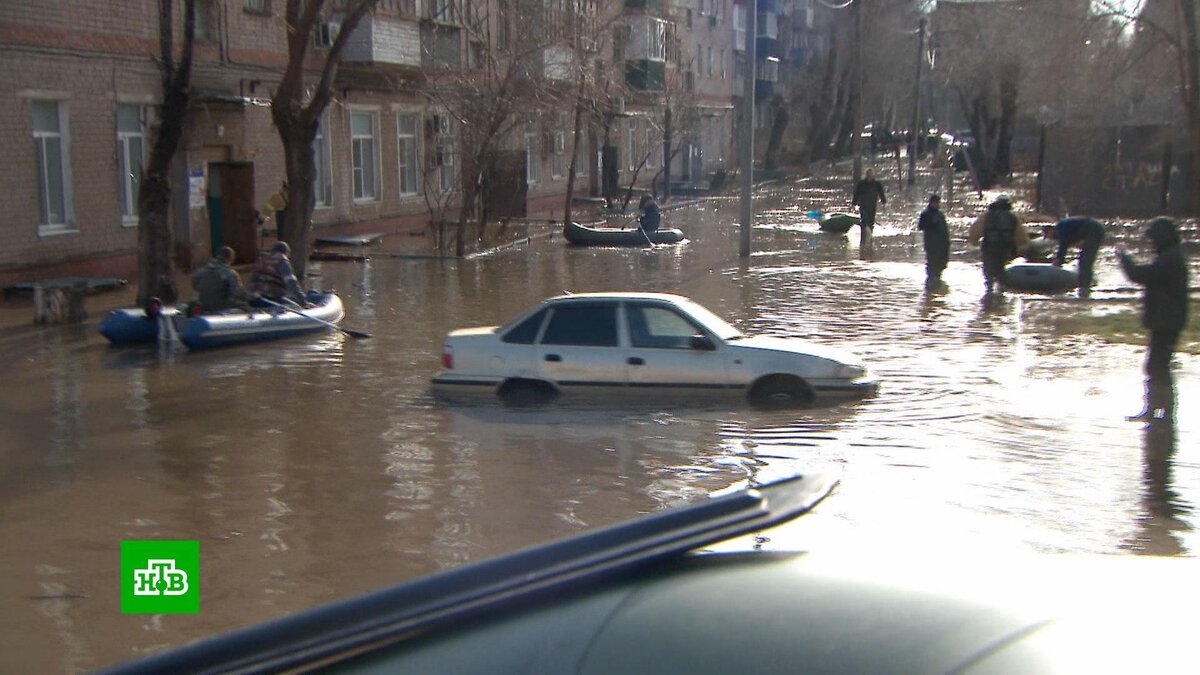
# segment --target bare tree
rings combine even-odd
[[[498,0],[493,6],[499,10],[494,18],[487,11],[465,18],[464,27],[468,44],[466,63],[437,63],[426,71],[426,93],[432,105],[455,122],[456,132],[454,153],[461,161],[459,213],[455,223],[455,255],[465,254],[467,224],[476,219],[476,236],[482,236],[487,220],[487,210],[478,204],[491,155],[520,123],[530,124],[563,105],[561,93],[556,93],[550,81],[570,82],[569,65],[558,62],[564,51],[550,49],[564,44],[566,27],[573,15],[573,9],[517,0]]]
[[[272,99],[271,115],[283,146],[287,179],[287,205],[282,222],[278,222],[278,237],[292,246],[296,274],[303,279],[307,265],[312,212],[315,206],[314,181],[316,173],[314,142],[319,126],[320,117],[332,99],[332,89],[345,49],[354,30],[363,17],[373,10],[379,0],[346,0],[339,33],[326,54],[315,83],[310,84],[307,63],[313,32],[324,13],[328,0],[287,0],[284,15],[284,25],[286,30],[287,62],[282,79]]]
[[[169,217],[171,193],[170,168],[179,146],[190,101],[190,88],[195,30],[195,0],[183,0],[183,34],[178,57],[176,57],[174,4],[172,0],[159,0],[159,60],[163,97],[157,118],[157,127],[150,155],[142,174],[137,197],[139,220],[138,243],[138,302],[143,305],[149,297],[157,297],[164,303],[174,303],[179,297],[175,281],[174,234]]]
[[[1106,20],[1115,19],[1134,28],[1134,39],[1113,42],[1115,49],[1108,52],[1110,58],[1114,51],[1125,51],[1130,65],[1128,69],[1143,88],[1149,85],[1164,91],[1176,90],[1191,159],[1192,181],[1190,192],[1190,207],[1195,211],[1200,209],[1200,138],[1200,36],[1198,30],[1195,0],[1146,0],[1136,14],[1125,5],[1112,0],[1100,0],[1097,16]],[[1154,81],[1166,73],[1171,73],[1167,82]]]
[[[1011,147],[1021,110],[1036,109],[1054,99],[1068,97],[1079,78],[1088,21],[1088,3],[1081,0],[1014,0],[988,3],[940,2],[934,14],[934,36],[942,81],[954,92],[976,140],[972,153],[981,187],[988,188],[1007,177],[1012,169]]]

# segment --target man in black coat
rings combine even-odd
[[[950,250],[950,237],[945,216],[940,210],[940,194],[931,194],[928,199],[928,206],[920,214],[917,227],[923,234],[923,240],[926,258],[926,286],[932,288],[941,284],[941,276],[948,262]]]
[[[857,183],[854,189],[852,200],[852,206],[858,206],[861,224],[860,229],[860,241],[864,245],[868,242],[873,228],[878,204],[886,204],[886,198],[882,184],[876,179],[873,169],[867,169],[864,178]]]
[[[1171,358],[1187,319],[1188,300],[1188,272],[1178,232],[1173,221],[1168,218],[1155,218],[1147,227],[1145,235],[1153,244],[1156,255],[1151,263],[1137,265],[1126,251],[1118,250],[1120,265],[1130,280],[1144,286],[1142,324],[1150,332],[1145,364],[1146,382],[1146,404],[1143,411],[1130,419],[1170,420],[1173,413],[1174,395],[1170,364]]]
[[[1053,226],[1044,229],[1044,235],[1057,240],[1058,245],[1053,264],[1060,267],[1064,264],[1067,251],[1073,246],[1078,246],[1080,251],[1078,259],[1079,297],[1089,297],[1093,278],[1094,264],[1105,236],[1104,225],[1092,218],[1083,216],[1076,216],[1062,219]]]

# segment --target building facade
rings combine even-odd
[[[314,232],[424,231],[441,201],[452,211],[470,141],[462,118],[434,88],[435,84],[489,77],[533,24],[562,38],[540,50],[530,74],[544,93],[507,124],[495,150],[520,160],[520,199],[528,213],[562,201],[575,150],[576,194],[597,196],[633,185],[646,189],[668,160],[672,182],[706,182],[716,171],[733,169],[736,23],[733,0],[604,0],[609,4],[580,0],[382,0],[352,33],[316,139]],[[0,128],[14,142],[1,184],[10,202],[0,222],[0,285],[63,276],[129,276],[136,267],[138,182],[154,134],[156,109],[161,99],[159,4],[151,0],[49,0],[38,3],[0,3],[0,82],[11,95],[0,100]],[[282,144],[271,120],[270,102],[287,62],[282,0],[198,0],[191,111],[172,173],[172,213],[179,263],[185,270],[206,260],[219,245],[232,244],[244,260],[262,243],[256,211],[285,179]],[[313,32],[308,67],[316,73],[341,29],[337,1]],[[575,90],[586,91],[588,106],[578,145],[574,139]]]

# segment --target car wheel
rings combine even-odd
[[[518,379],[511,379],[506,381],[499,387],[498,394],[506,403],[519,404],[542,403],[555,399],[558,395],[556,388],[548,382],[538,380]]]
[[[791,406],[806,403],[812,400],[813,395],[811,390],[804,381],[797,377],[784,375],[772,375],[759,380],[752,388],[750,392],[751,401],[759,405],[774,407],[780,407]]]

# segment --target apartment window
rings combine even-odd
[[[316,206],[332,206],[332,178],[329,141],[329,136],[327,132],[327,115],[323,115],[319,120],[316,134],[313,143],[315,169],[314,180],[314,198]]]
[[[649,124],[645,131],[645,150],[647,154],[647,160],[646,164],[647,168],[652,168],[656,167],[657,163],[656,159],[658,154],[655,150],[656,148],[656,142],[654,130]]]
[[[378,199],[378,164],[376,134],[377,113],[365,111],[357,111],[350,114],[350,118],[354,192],[354,200],[359,201],[372,201]]]
[[[414,17],[417,15],[416,6],[416,0],[380,0],[377,8],[385,13],[395,14],[403,16]]]
[[[551,149],[551,175],[553,179],[561,179],[565,174],[565,168],[566,164],[565,155],[565,132],[558,131],[551,134],[550,140],[554,143]]]
[[[538,140],[538,134],[533,132],[525,132],[526,151],[527,173],[527,183],[532,184],[536,184],[541,180],[540,151]]]
[[[637,151],[637,137],[638,123],[636,119],[630,119],[628,122],[627,145],[628,155],[628,168],[631,172],[636,169],[640,161],[640,157]]]
[[[710,45],[707,49],[707,76],[711,78],[714,74],[713,51],[712,47]]]
[[[417,116],[413,114],[400,114],[397,119],[399,194],[404,197],[418,194],[418,183]]]
[[[65,103],[58,101],[37,100],[32,102],[33,134],[37,159],[40,218],[39,223],[39,235],[70,231],[68,223],[68,206],[70,202],[67,110]]]
[[[138,215],[137,202],[145,155],[144,107],[133,104],[118,104],[117,109],[117,137],[120,180],[119,190],[122,220],[126,222],[136,222]]]
[[[245,0],[244,7],[245,11],[249,13],[262,14],[268,14],[270,10],[269,0]]]
[[[213,0],[196,0],[195,7],[195,15],[194,32],[196,41],[209,42],[217,41],[216,10]]]
[[[721,49],[719,56],[720,60],[719,65],[720,73],[720,77],[723,81],[727,76],[726,67],[726,63],[725,50]]]
[[[588,149],[588,139],[582,135],[578,139],[576,146],[575,173],[576,177],[583,177],[587,175],[588,167],[588,160],[590,156]]]

